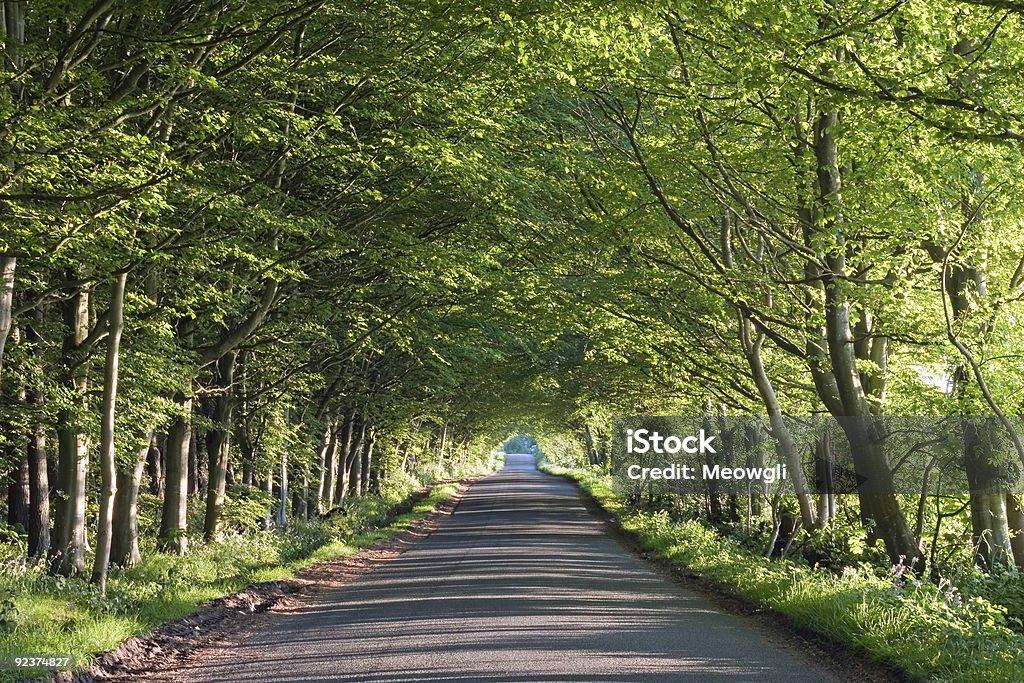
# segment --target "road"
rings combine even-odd
[[[291,611],[269,613],[239,644],[176,672],[183,681],[586,681],[827,681],[839,679],[778,642],[748,618],[725,613],[708,600],[673,583],[606,534],[603,524],[586,511],[573,484],[536,471],[531,456],[509,456],[506,468],[474,484],[456,510],[435,532],[401,555],[352,583]]]

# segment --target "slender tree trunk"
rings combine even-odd
[[[138,538],[138,496],[146,464],[148,452],[153,448],[154,436],[150,434],[148,443],[140,449],[133,465],[127,470],[119,469],[117,475],[118,483],[114,511],[114,522],[111,553],[111,563],[121,567],[136,566],[141,560]]]
[[[404,443],[402,450],[402,457],[400,469],[401,472],[406,472],[409,461],[409,457],[412,446],[412,439],[410,436]]]
[[[1016,494],[1006,494],[1006,504],[1008,527],[1010,535],[1010,542],[1014,561],[1018,568],[1024,568],[1024,510],[1020,499]]]
[[[282,452],[280,464],[280,475],[279,498],[280,504],[278,509],[276,522],[278,527],[284,527],[287,522],[288,501],[289,489],[288,466],[287,452]]]
[[[124,324],[123,306],[127,276],[127,272],[116,275],[111,291],[102,401],[99,457],[100,461],[101,491],[92,582],[98,584],[101,593],[105,594],[109,567],[113,528],[114,503],[117,492],[117,471],[115,441],[115,426],[116,406],[119,376],[119,353]]]
[[[234,351],[229,351],[217,362],[217,383],[223,389],[222,393],[214,398],[212,419],[214,426],[207,435],[207,449],[209,466],[208,473],[206,510],[204,522],[204,536],[208,541],[219,539],[222,534],[222,518],[226,488],[226,481],[230,441],[232,409],[232,389],[236,355]]]
[[[86,482],[89,454],[89,438],[79,423],[87,410],[87,393],[88,378],[85,360],[82,356],[81,346],[88,336],[89,324],[89,294],[82,286],[71,284],[63,305],[65,330],[62,354],[62,381],[73,397],[74,405],[62,408],[58,413],[57,424],[59,463],[57,486],[57,513],[55,523],[50,568],[52,572],[67,576],[80,574],[85,571],[86,534],[85,529],[86,503]],[[74,273],[68,272],[66,276],[69,283],[77,279]]]
[[[353,428],[354,435],[349,462],[350,471],[349,490],[350,495],[358,497],[362,496],[364,492],[364,478],[365,474],[362,468],[363,460],[362,455],[365,447],[366,423],[362,418],[358,418],[358,426]]]
[[[321,433],[318,461],[318,483],[315,504],[315,511],[321,514],[325,512],[326,494],[330,488],[330,464],[329,459],[335,438],[335,426],[333,422],[328,422]]]
[[[5,436],[6,443],[2,448],[4,457],[0,461],[11,468],[7,475],[7,522],[9,526],[27,531],[29,524],[29,507],[30,497],[29,464],[27,454],[18,446],[23,437],[21,424],[14,420],[14,416],[5,410],[0,415],[0,436]],[[0,383],[4,392],[12,397],[9,408],[26,406],[27,393],[25,385],[20,378],[15,382]],[[14,341],[20,345],[21,339],[20,328],[14,327],[12,335]]]
[[[295,488],[293,495],[292,516],[296,518],[308,519],[311,515],[311,508],[315,510],[315,506],[311,500],[310,476],[308,471],[304,471],[302,477],[302,486]]]
[[[835,490],[833,476],[833,457],[831,435],[826,429],[819,437],[815,445],[815,492],[817,496],[817,522],[820,528],[826,527],[834,515],[834,504]]]
[[[161,448],[161,439],[158,437],[152,441],[147,451],[146,458],[146,469],[149,482],[148,488],[150,493],[157,496],[161,495],[164,487],[163,462],[163,454],[166,449],[166,438],[162,439],[163,443]]]
[[[188,485],[187,492],[189,496],[198,496],[202,490],[199,479],[200,463],[202,459],[201,454],[203,440],[201,439],[193,432],[190,436],[188,447]]]
[[[373,453],[376,441],[376,432],[375,428],[369,428],[365,445],[362,454],[362,470],[364,474],[364,491],[366,494],[375,493],[379,491],[378,483],[372,468],[373,458]]]
[[[48,465],[46,451],[46,431],[43,424],[36,422],[31,427],[27,448],[27,458],[29,481],[28,555],[32,558],[40,558],[48,552],[50,545],[50,522]],[[42,397],[34,391],[30,396],[30,401],[38,405]]]
[[[446,422],[442,427],[438,457],[438,471],[443,472],[446,451],[448,443],[448,425]]]
[[[29,469],[29,504],[28,553],[30,558],[37,559],[46,555],[50,547],[50,528],[49,477],[46,447],[47,429],[40,419],[45,401],[41,387],[30,382],[26,394],[28,403],[34,415],[30,428],[27,445],[27,457]],[[32,355],[36,358],[42,357],[44,343],[38,329],[43,317],[43,310],[37,306],[30,314],[31,322],[26,327],[26,337],[29,342]]]
[[[180,393],[174,398],[179,405],[181,414],[173,419],[168,429],[165,452],[165,487],[159,536],[161,549],[181,555],[187,551],[188,453],[192,430],[191,424],[192,406],[192,398]]]
[[[335,486],[334,501],[339,505],[343,504],[348,493],[352,451],[354,439],[353,435],[356,428],[354,411],[349,411],[344,421],[338,446],[337,469],[335,480]]]
[[[768,414],[772,434],[776,452],[781,462],[786,464],[800,512],[802,526],[810,532],[818,528],[813,502],[800,454],[790,429],[784,418],[774,387],[765,369],[761,355],[763,335],[753,333],[751,324],[744,315],[739,313],[740,339],[752,378]]]
[[[6,342],[12,326],[13,320],[12,314],[13,306],[14,280],[16,264],[16,257],[9,255],[2,255],[0,259],[0,376],[1,378],[5,355]]]
[[[11,527],[19,528],[27,531],[30,519],[29,508],[30,489],[29,474],[29,465],[27,457],[16,457],[16,464],[8,474],[7,499],[7,524]],[[11,444],[4,450],[8,451],[7,455],[17,454],[20,450],[15,444]]]

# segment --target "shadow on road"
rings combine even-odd
[[[503,470],[476,483],[450,518],[414,548],[347,587],[319,598],[317,604],[270,615],[266,626],[224,654],[180,674],[188,681],[740,681],[831,681],[830,674],[771,642],[746,619],[718,612],[708,601],[667,581],[605,534],[602,525],[586,511],[573,484],[538,472],[531,455],[510,455]]]

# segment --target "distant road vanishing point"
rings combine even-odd
[[[533,455],[509,455],[504,469],[475,483],[457,508],[436,531],[403,554],[353,582],[293,611],[273,612],[239,644],[177,672],[181,681],[374,681],[576,681],[592,683],[602,681],[832,681],[841,679],[773,639],[754,621],[723,612],[706,599],[671,582],[619,544],[585,508],[573,484],[536,470]]]

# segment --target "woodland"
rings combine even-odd
[[[534,446],[551,468],[570,473],[647,535],[714,552],[685,560],[725,584],[782,570],[792,585],[869,586],[867,602],[910,611],[889,626],[813,624],[924,679],[975,680],[940,656],[988,662],[1003,680],[1024,680],[1024,490],[1012,484],[1024,469],[1024,119],[1024,5],[1008,0],[649,1],[637,3],[289,0],[3,0],[0,100],[0,403],[0,649],[94,655],[212,598],[369,532],[420,486],[494,468],[496,452]],[[612,496],[616,415],[758,416],[763,426],[749,433],[768,464],[787,464],[793,488],[741,496],[718,491]],[[918,438],[898,445],[930,457],[920,492],[898,486],[892,434],[907,416],[929,420]],[[936,652],[885,653],[902,621],[934,628]],[[874,485],[839,489],[830,482],[835,455]],[[834,419],[826,438],[800,439],[792,419]],[[944,471],[968,483],[958,489],[934,488]]]

